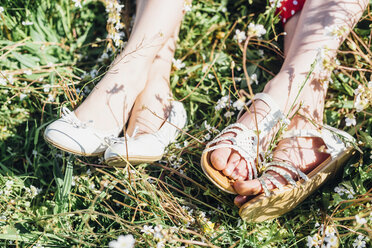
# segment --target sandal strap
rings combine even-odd
[[[258,178],[258,180],[260,183],[264,191],[264,193],[266,196],[270,196],[271,194],[271,192],[270,192],[266,183],[263,177],[259,177],[261,178]]]
[[[271,98],[271,96],[265,93],[258,93],[256,94],[255,94],[252,100],[250,100],[245,104],[247,107],[252,104],[253,100],[261,100],[265,102],[270,108],[272,112],[275,112],[280,111],[280,110],[277,103]],[[245,109],[243,107],[238,114],[237,118],[239,119],[243,113]]]
[[[339,155],[340,153],[346,149],[347,143],[355,142],[355,139],[349,134],[343,131],[333,127],[327,126],[329,125],[324,125],[320,131],[316,130],[294,130],[288,131],[283,134],[283,138],[304,137],[317,137],[322,138],[327,148],[326,153],[330,154],[333,159]]]
[[[203,152],[203,154],[221,148],[228,148],[233,149],[239,153],[241,157],[245,160],[248,168],[248,176],[249,180],[253,180],[253,179],[257,178],[258,174],[257,173],[257,169],[255,165],[254,160],[255,157],[245,149],[237,145],[222,143],[223,144],[219,144],[206,148]],[[253,171],[253,175],[252,173]]]
[[[254,160],[256,157],[257,141],[257,137],[256,132],[248,128],[244,125],[240,123],[236,123],[228,126],[218,135],[211,141],[207,144],[207,148],[203,151],[203,154],[220,148],[228,148],[236,150],[245,161],[246,161],[247,165],[250,169],[248,173],[248,178],[251,180],[257,177],[257,169],[255,165]],[[220,137],[227,133],[234,133],[235,137],[231,136],[225,137]],[[232,144],[219,143],[224,141],[228,141]]]
[[[265,136],[267,135],[280,119],[284,119],[283,120],[287,119],[284,114],[280,109],[278,105],[271,97],[271,96],[265,93],[257,93],[253,98],[253,99],[247,102],[245,106],[248,106],[252,104],[253,100],[261,100],[267,104],[269,106],[270,110],[267,114],[258,124],[258,128],[260,137]],[[242,115],[245,110],[244,107],[239,113],[237,118],[239,119]],[[285,121],[289,123],[289,120]]]
[[[295,174],[299,177],[305,180],[308,180],[308,178],[306,174],[301,171],[301,170],[288,163],[281,161],[272,161],[274,162],[267,163],[267,167],[265,171],[267,171],[271,169],[269,168],[275,167],[279,167],[279,166],[284,168],[290,171]]]
[[[274,166],[270,166],[269,169],[268,167],[264,174],[268,171],[273,171],[280,175],[281,176],[289,183],[294,186],[296,186],[296,181],[294,180],[289,172],[279,167]]]
[[[267,179],[272,183],[279,189],[282,189],[283,187],[283,186],[275,177],[270,174],[265,174],[265,178]]]
[[[263,189],[266,196],[270,196],[272,194],[267,192],[268,191],[268,187],[265,181],[265,179],[266,179],[272,183],[279,189],[283,188],[284,185],[278,181],[275,177],[270,174],[266,173],[269,171],[272,171],[278,174],[282,177],[290,184],[295,187],[297,186],[295,181],[292,177],[292,175],[286,170],[288,170],[295,174],[298,178],[302,178],[305,182],[309,180],[306,174],[304,173],[299,169],[288,163],[280,161],[272,161],[274,162],[267,163],[266,166],[267,166],[263,174],[259,179],[259,181],[261,184]],[[267,191],[265,189],[266,187]]]

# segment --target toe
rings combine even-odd
[[[241,159],[239,163],[236,167],[233,173],[232,174],[232,178],[236,180],[245,180],[247,178],[248,174],[247,167],[246,163],[244,159]]]
[[[235,152],[232,152],[229,158],[226,166],[223,172],[225,175],[230,177],[240,162],[241,158],[239,154]],[[237,175],[234,176],[237,177]],[[236,179],[235,177],[234,179]]]
[[[234,202],[235,205],[240,208],[246,201],[247,203],[248,196],[245,196],[239,195],[235,197]]]
[[[219,170],[223,170],[226,168],[227,164],[231,151],[231,149],[227,148],[222,148],[212,151],[210,159],[212,164],[215,169]]]
[[[259,180],[255,179],[254,180],[240,181],[236,181],[234,184],[234,188],[238,194],[244,196],[255,195],[260,194],[263,190]]]

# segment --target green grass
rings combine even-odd
[[[182,59],[186,66],[172,72],[171,85],[176,98],[183,100],[188,112],[189,121],[186,134],[180,136],[177,143],[170,146],[167,154],[160,163],[144,164],[118,169],[109,169],[98,159],[90,159],[71,156],[48,146],[41,136],[45,126],[57,118],[61,105],[72,107],[79,103],[99,79],[94,73],[103,74],[117,51],[113,50],[107,59],[98,59],[112,43],[107,37],[106,23],[107,17],[103,1],[85,0],[82,8],[76,8],[70,0],[16,0],[12,1],[0,0],[0,4],[4,9],[0,16],[0,112],[0,247],[32,247],[39,244],[45,247],[105,247],[120,235],[132,234],[136,240],[136,247],[155,247],[162,239],[167,247],[305,247],[309,236],[313,236],[323,230],[316,223],[333,228],[339,240],[340,247],[351,247],[359,235],[371,236],[372,159],[371,154],[372,139],[371,96],[369,91],[369,106],[359,113],[354,107],[355,89],[371,81],[371,39],[372,17],[369,10],[341,48],[338,58],[340,65],[333,72],[326,104],[325,121],[332,126],[345,130],[357,138],[361,152],[353,156],[336,179],[328,183],[293,211],[277,219],[257,224],[244,222],[239,217],[237,208],[233,206],[233,197],[217,190],[202,173],[199,162],[208,134],[215,136],[213,129],[208,130],[206,124],[221,129],[236,119],[223,117],[228,109],[216,111],[214,107],[221,97],[227,95],[234,101],[238,98],[232,82],[231,62],[235,62],[234,76],[242,80],[237,80],[238,88],[248,91],[242,68],[242,51],[233,37],[236,29],[244,30],[251,21],[265,25],[267,32],[261,40],[251,40],[246,54],[248,74],[257,74],[259,84],[252,84],[253,92],[260,92],[268,81],[278,72],[283,59],[281,55],[283,46],[280,25],[273,25],[273,13],[265,9],[266,1],[244,1],[210,0],[194,1],[193,10],[186,15],[181,29],[175,58]],[[141,232],[144,225],[162,226],[161,238]],[[355,114],[357,125],[351,127],[345,126],[345,116]],[[356,221],[356,215],[367,218],[367,224],[359,225]],[[347,189],[349,193],[338,193],[333,189],[337,186]],[[22,25],[23,21],[33,22],[33,25]]]

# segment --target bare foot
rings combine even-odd
[[[320,138],[316,137],[312,138],[299,137],[297,138],[287,138],[280,141],[279,142],[273,154],[273,161],[282,161],[293,165],[306,174],[312,170],[322,162],[326,160],[330,155],[322,151],[322,148],[325,148],[325,142]],[[235,205],[240,206],[247,200],[247,196],[256,195],[262,193],[263,189],[258,179],[253,180],[239,181],[234,182],[234,188],[240,196],[235,197]],[[292,120],[288,130],[301,129],[316,129],[314,125],[304,118],[298,115],[297,114]],[[267,172],[270,174],[282,184],[285,185],[288,183],[283,177],[272,171]],[[265,180],[269,190],[276,188],[269,180]],[[297,179],[294,174],[288,171],[292,176],[292,178]]]
[[[247,178],[248,173],[247,166],[246,162],[237,151],[229,148],[221,148],[214,150],[211,154],[211,163],[216,169],[221,171],[227,176],[237,180],[243,180]],[[270,107],[264,102],[260,100],[255,100],[255,107],[251,106],[249,109],[237,122],[242,124],[252,130],[256,130],[256,117],[258,124],[270,111]],[[269,141],[270,135],[268,135],[266,139],[260,141],[260,150],[264,149]],[[233,137],[236,135],[232,133],[227,133],[221,137]],[[223,141],[217,144],[224,143],[232,143],[229,141]]]

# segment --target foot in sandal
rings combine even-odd
[[[332,177],[351,153],[350,143],[342,141],[349,140],[350,142],[354,139],[345,132],[326,126],[322,128],[318,129],[311,123],[301,116],[298,115],[293,118],[289,127],[282,137],[273,153],[273,161],[268,163],[264,164],[264,172],[259,178],[252,180],[238,181],[233,184],[236,192],[241,195],[235,198],[235,204],[240,207],[240,214],[242,218],[251,221],[257,222],[276,217],[290,211],[325,182],[328,178]]]
[[[257,177],[256,162],[261,158],[260,154],[269,141],[278,123],[285,119],[285,117],[276,101],[273,100],[269,94],[263,93],[258,93],[247,105],[251,104],[249,110],[240,119],[241,112],[238,117],[239,121],[227,127],[216,137],[212,141],[208,143],[206,148],[203,153],[201,161],[202,167],[208,178],[218,187],[222,190],[229,193],[236,193],[231,185],[231,180],[238,180],[253,179]]]

